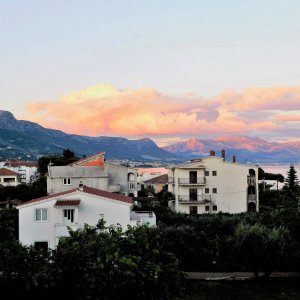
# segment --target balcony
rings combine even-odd
[[[156,215],[151,211],[131,211],[130,216],[131,225],[135,226],[144,225],[146,224],[150,226],[156,226]]]
[[[187,204],[192,203],[200,204],[203,203],[211,202],[211,195],[207,195],[203,194],[205,195],[197,195],[197,197],[193,196],[185,195],[178,195],[178,202],[182,204],[185,203]]]
[[[195,178],[178,178],[178,184],[181,185],[205,185],[206,183],[206,178],[204,177],[199,177]]]
[[[247,180],[248,185],[255,186],[256,184],[256,178],[253,176],[249,176],[248,175]]]
[[[129,181],[128,183],[128,187],[129,191],[134,191],[135,189],[135,181]]]
[[[248,195],[247,197],[248,203],[251,202],[256,202],[256,194],[251,194],[253,195]]]

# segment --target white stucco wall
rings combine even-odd
[[[21,243],[28,246],[38,241],[47,241],[50,248],[54,248],[57,242],[57,238],[62,235],[67,234],[66,226],[62,225],[62,209],[69,208],[74,208],[78,209],[75,213],[75,219],[73,225],[73,229],[82,228],[85,222],[90,225],[96,225],[102,214],[107,225],[117,224],[118,223],[125,229],[130,222],[130,210],[131,204],[85,193],[84,192],[76,191],[75,193],[69,194],[64,196],[42,201],[23,205],[18,207],[19,211],[19,239]],[[79,207],[62,207],[58,208],[54,207],[57,200],[66,200],[69,199],[80,199],[81,201]],[[39,222],[35,221],[35,209],[40,208],[48,208],[48,221],[44,222]]]
[[[54,194],[56,193],[63,192],[76,188],[78,188],[80,183],[87,186],[94,188],[99,189],[106,191],[108,191],[108,177],[99,178],[101,177],[94,178],[72,177],[71,180],[71,184],[69,185],[64,185],[63,182],[63,177],[59,178],[51,178],[47,177],[47,190],[48,194]]]
[[[249,169],[254,169],[256,176],[256,184],[257,210],[258,208],[258,166],[237,164],[239,163],[224,162],[222,158],[215,157],[203,158],[201,162],[186,164],[186,168],[182,167],[171,169],[169,169],[168,177],[174,177],[174,184],[169,184],[168,187],[169,191],[175,194],[175,210],[186,213],[190,213],[190,206],[198,206],[198,213],[205,213],[205,206],[210,205],[210,212],[216,213],[221,211],[231,213],[247,212],[247,192],[248,186],[247,177],[249,174]],[[197,195],[210,195],[212,202],[199,204],[195,203],[180,203],[178,200],[178,196],[183,195],[189,196],[189,188],[197,188]],[[178,178],[189,178],[189,171],[197,171],[197,177],[205,177],[205,184],[189,185],[178,185]],[[212,208],[213,204],[217,206],[217,210],[213,212]],[[217,171],[217,175],[212,177],[212,171]],[[209,171],[209,176],[205,176],[205,171]],[[205,193],[205,188],[209,188],[209,193]],[[217,188],[217,193],[213,193],[213,188]]]

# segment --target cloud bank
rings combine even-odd
[[[198,137],[202,135],[230,135],[234,134],[243,135],[271,136],[275,138],[290,139],[299,137],[299,132],[294,129],[299,128],[300,116],[300,86],[285,86],[270,88],[249,88],[242,91],[229,90],[209,99],[198,97],[192,94],[177,96],[164,94],[149,88],[119,90],[107,84],[101,84],[64,96],[59,99],[50,101],[33,101],[28,103],[26,107],[27,113],[26,118],[49,128],[59,129],[69,133],[98,136],[103,135],[134,137],[148,136],[154,138],[189,137],[193,136]]]

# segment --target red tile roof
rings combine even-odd
[[[85,186],[83,188],[83,192],[86,193],[107,198],[124,202],[132,204],[133,202],[132,198],[119,194],[109,192],[89,187]],[[57,197],[73,193],[79,190],[77,189],[72,189],[70,190],[58,193],[35,199],[28,201],[17,206],[22,206],[31,203],[37,202],[50,199],[53,198],[57,198]]]
[[[70,199],[66,200],[57,200],[55,204],[55,206],[79,206],[80,202],[80,200],[78,199],[75,200],[75,199],[72,200]]]
[[[83,191],[87,193],[103,197],[108,198],[115,200],[122,201],[122,202],[133,203],[133,201],[131,197],[128,197],[121,194],[113,193],[97,189],[85,186],[84,187]]]
[[[0,176],[18,176],[19,174],[15,172],[5,168],[1,168],[0,171]]]
[[[144,183],[151,184],[167,184],[168,182],[168,176],[169,175],[166,174],[156,177],[153,178],[148,180],[144,181]]]
[[[19,205],[17,206],[22,206],[27,204],[41,201],[46,200],[57,197],[73,193],[78,189],[73,189],[71,190],[70,190],[54,194],[53,194],[46,196],[34,199],[31,200],[26,202]]]
[[[80,160],[73,162],[69,164],[70,166],[81,165],[84,163],[94,159],[101,156],[104,158],[105,152],[100,152],[86,157],[84,158],[78,159]]]
[[[38,165],[38,163],[37,162],[29,161],[10,161],[6,162],[4,166],[11,167],[17,167],[21,166],[32,167],[37,167]]]

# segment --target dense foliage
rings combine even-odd
[[[62,238],[55,250],[44,252],[22,246],[17,240],[18,224],[17,209],[0,209],[0,287],[5,290],[14,287],[13,292],[20,292],[19,297],[26,295],[37,298],[49,296],[49,300],[58,294],[67,298],[82,299],[124,299],[128,298],[157,299],[170,299],[183,294],[184,280],[182,271],[251,271],[257,276],[262,271],[267,278],[274,271],[300,271],[300,218],[299,208],[300,190],[286,185],[284,189],[277,191],[266,189],[260,190],[260,209],[259,213],[188,215],[171,212],[166,205],[170,195],[166,189],[155,195],[161,203],[147,207],[135,207],[141,210],[153,210],[157,217],[157,227],[150,228],[145,226],[134,228],[129,227],[125,233],[119,226],[106,228],[102,220],[95,226],[88,226],[76,232],[70,231],[70,237]]]

